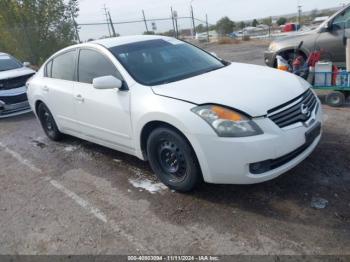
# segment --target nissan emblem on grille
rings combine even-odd
[[[304,104],[302,104],[301,107],[301,112],[305,119],[308,119],[310,117],[311,113],[309,109],[309,107]]]
[[[276,124],[281,128],[300,122],[304,123],[309,120],[313,111],[314,111],[318,103],[317,99],[311,90],[309,89],[301,95],[292,100],[274,108],[268,111],[268,117]]]

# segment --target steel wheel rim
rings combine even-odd
[[[167,175],[173,180],[178,181],[176,182],[182,181],[186,178],[187,172],[187,167],[183,152],[179,146],[175,143],[171,141],[167,140],[163,140],[158,144],[157,151],[157,156],[159,165],[163,172]]]
[[[44,118],[45,128],[46,128],[48,132],[52,132],[53,130],[53,120],[50,114],[46,109],[44,112],[44,116],[43,114]]]

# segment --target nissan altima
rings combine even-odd
[[[53,140],[60,140],[64,134],[72,135],[137,157],[148,162],[157,176],[166,186],[179,191],[189,191],[201,182],[228,184],[254,184],[273,179],[294,167],[310,155],[320,141],[322,130],[322,108],[309,83],[292,74],[265,67],[227,62],[188,43],[173,38],[157,36],[130,36],[100,40],[68,47],[56,53],[45,62],[39,71],[27,84],[29,101],[47,136]]]

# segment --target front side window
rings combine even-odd
[[[59,55],[53,59],[51,73],[51,77],[53,78],[72,81],[74,80],[75,62],[75,50],[73,51],[69,51],[61,55]]]
[[[79,59],[78,72],[78,80],[79,82],[91,84],[94,78],[111,75],[121,80],[123,79],[116,68],[108,58],[96,51],[89,49],[84,49],[80,51]]]
[[[339,30],[339,29],[343,29],[345,25],[345,28],[350,28],[350,9],[347,9],[336,17],[333,21],[333,27]]]
[[[0,55],[0,71],[4,71],[16,69],[23,67],[23,66],[19,61],[12,57],[8,55]]]
[[[223,62],[200,49],[181,41],[175,40],[169,40],[157,39],[116,46],[109,49],[123,65],[128,72],[132,75],[135,80],[145,85],[157,85],[177,81],[205,73],[211,71],[219,69],[225,66]]]

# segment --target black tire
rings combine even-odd
[[[345,96],[342,92],[336,91],[329,93],[326,97],[326,104],[327,104],[333,107],[340,107],[344,105],[345,101]]]
[[[172,189],[182,192],[192,191],[201,181],[202,177],[198,162],[194,152],[192,148],[185,138],[177,132],[167,127],[162,127],[154,130],[147,139],[147,153],[150,165],[157,176],[165,185]]]
[[[44,130],[44,131],[49,138],[54,141],[58,141],[62,139],[63,138],[63,134],[59,131],[56,123],[50,111],[46,105],[42,103],[38,106],[38,108],[37,113],[42,126]]]

